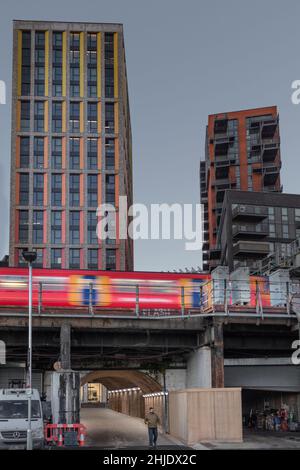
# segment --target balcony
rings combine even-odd
[[[275,143],[263,144],[262,149],[262,158],[264,162],[272,161],[273,162],[276,158],[280,147],[279,142],[273,142]]]
[[[227,131],[228,123],[228,119],[224,118],[226,119],[216,119],[214,123],[214,132],[215,134],[226,133]]]
[[[240,204],[232,210],[232,219],[235,221],[246,221],[248,220],[252,222],[264,220],[268,215],[268,208],[266,207],[260,207],[252,205],[244,205]]]
[[[229,170],[230,166],[229,161],[228,164],[220,166],[219,165],[216,165],[215,173],[216,181],[218,181],[224,179],[228,179],[229,174]]]
[[[265,242],[255,241],[257,242],[247,241],[239,241],[233,245],[233,256],[239,258],[244,258],[248,257],[258,259],[265,257],[269,254],[269,243]]]
[[[280,170],[281,169],[277,166],[273,166],[269,167],[264,167],[264,185],[267,186],[271,185],[275,185],[279,176]]]
[[[216,179],[212,185],[212,186],[216,186],[221,189],[230,189],[230,182],[228,177],[224,177],[226,178],[220,178]]]
[[[234,141],[234,137],[232,136],[233,137],[228,136],[228,137],[217,139],[215,140],[214,145],[215,153],[215,157],[227,155],[229,147]]]
[[[215,249],[210,249],[209,252],[209,259],[212,260],[219,260],[219,259],[221,255],[221,249],[217,248],[213,248]]]
[[[269,233],[269,229],[268,224],[261,224],[257,225],[251,224],[246,224],[244,225],[239,225],[233,226],[232,233],[233,238],[238,239],[256,239],[263,238],[267,237]]]
[[[263,187],[263,192],[282,192],[283,188],[282,184],[279,188],[277,185],[268,185]]]
[[[273,138],[277,129],[278,123],[278,118],[275,119],[263,121],[261,125],[261,135],[263,139]]]

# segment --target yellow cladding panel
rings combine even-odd
[[[18,46],[17,51],[18,49],[17,58],[17,92],[18,96],[21,96],[21,85],[22,65],[22,31],[18,30],[17,35]]]
[[[66,101],[63,101],[62,104],[62,132],[66,132]]]
[[[21,125],[21,103],[19,99],[17,102],[17,107],[16,112],[17,116],[16,121],[16,130],[19,131],[20,131]]]
[[[100,135],[101,133],[101,103],[100,100],[97,104],[97,112],[98,124],[98,128],[97,130]]]
[[[80,102],[80,132],[83,133],[84,131],[84,103],[82,102]]]
[[[97,33],[97,95],[100,99],[101,95],[101,33]]]
[[[67,58],[66,54],[67,50],[67,33],[65,32],[63,32],[62,43],[62,95],[65,96],[66,96],[66,68]]]
[[[114,97],[117,98],[118,98],[118,33],[114,33]]]
[[[114,106],[114,112],[115,128],[115,134],[118,134],[119,132],[119,107],[118,103],[115,103]]]
[[[44,103],[44,131],[47,132],[48,132],[49,126],[49,121],[48,117],[49,113],[49,103],[50,102],[46,101]]]
[[[45,96],[49,96],[49,31],[46,31],[45,34]]]
[[[84,47],[84,41],[85,37],[83,32],[81,32],[80,35],[80,97],[84,97],[84,52],[85,54]]]

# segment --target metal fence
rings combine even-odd
[[[250,275],[249,279],[212,279],[206,282],[192,282],[179,285],[170,282],[152,283],[143,283],[125,282],[112,284],[111,282],[92,282],[88,280],[78,283],[66,283],[61,280],[41,281],[33,280],[33,311],[35,315],[95,316],[94,315],[137,318],[184,317],[199,315],[242,315],[271,316],[275,315],[294,316],[293,301],[300,296],[300,281],[272,281],[268,278],[252,278]],[[15,314],[25,313],[28,303],[28,284],[26,278],[21,281],[0,280],[0,312]]]

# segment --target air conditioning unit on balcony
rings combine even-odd
[[[225,290],[228,285],[229,275],[229,268],[226,266],[218,266],[211,272],[211,276],[213,287],[213,303],[216,304],[222,304],[226,303],[224,301],[226,293]]]
[[[250,301],[250,284],[249,267],[240,267],[233,271],[230,275],[231,303],[235,305],[247,305]]]
[[[290,278],[288,270],[280,269],[274,272],[269,274],[270,292],[270,296],[271,306],[278,307],[284,307],[287,305],[289,286]]]

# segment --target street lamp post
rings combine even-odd
[[[22,253],[24,260],[28,263],[29,273],[28,294],[29,298],[28,305],[28,314],[29,312],[28,321],[28,378],[27,383],[28,391],[28,417],[27,440],[27,450],[32,450],[32,435],[31,416],[32,406],[31,408],[32,392],[32,263],[36,260],[37,254],[35,251],[25,251],[25,249]]]

